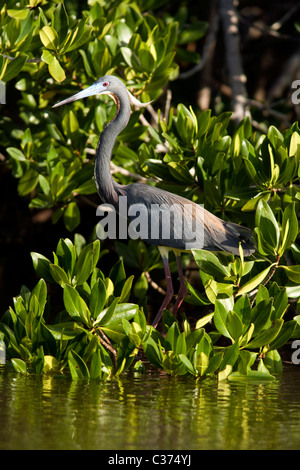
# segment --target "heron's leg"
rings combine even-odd
[[[187,289],[185,284],[180,254],[177,254],[176,257],[178,271],[179,275],[180,285],[177,298],[174,306],[173,309],[172,313],[176,316],[177,313],[180,307],[187,292]]]
[[[171,274],[169,266],[168,256],[168,252],[160,249],[162,256],[167,287],[166,294],[162,304],[152,324],[153,327],[156,328],[162,316],[164,309],[166,309],[170,302],[172,298],[173,294],[173,287]]]

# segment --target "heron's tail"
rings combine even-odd
[[[230,222],[225,222],[225,225],[227,233],[228,251],[236,255],[239,255],[239,244],[240,242],[245,256],[249,256],[255,252],[255,246],[252,238],[253,234],[251,230],[237,224]]]

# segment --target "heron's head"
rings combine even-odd
[[[142,103],[133,96],[127,89],[121,80],[114,76],[110,75],[106,75],[95,82],[87,88],[64,100],[55,104],[53,108],[69,103],[73,102],[77,100],[98,94],[105,94],[110,95],[114,100],[119,99],[124,95],[129,97],[131,103],[136,106],[141,107],[145,107],[150,103]]]

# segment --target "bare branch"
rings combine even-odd
[[[243,71],[239,45],[238,17],[233,0],[220,0],[220,11],[224,34],[224,38],[226,49],[226,58],[228,69],[230,85],[232,90],[232,96],[233,118],[236,123],[238,123],[245,117],[250,115],[246,104],[242,102],[241,97],[247,97],[247,93],[245,85],[246,81],[246,77]]]
[[[41,58],[34,58],[32,59],[28,59],[27,58],[26,63],[38,63],[43,62]],[[5,58],[11,61],[15,60],[15,57],[10,56],[0,53],[0,55],[1,55]]]

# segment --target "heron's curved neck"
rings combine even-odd
[[[117,191],[120,186],[111,176],[110,167],[110,162],[114,145],[117,137],[121,131],[125,128],[128,123],[130,115],[130,102],[127,93],[122,96],[111,95],[115,102],[117,107],[116,115],[108,124],[101,133],[96,152],[94,176],[98,193],[103,201],[115,205],[118,201],[118,195]]]

